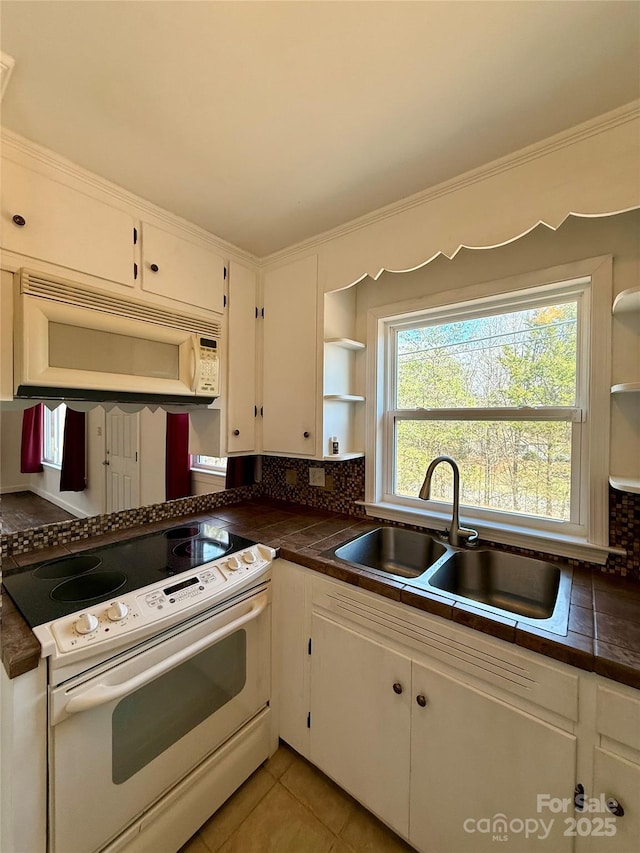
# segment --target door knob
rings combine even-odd
[[[238,429],[234,429],[236,430],[233,430],[233,435],[235,436],[239,436],[240,432]]]
[[[309,438],[310,434],[308,431],[306,431],[303,433],[304,439]]]
[[[427,699],[426,698],[423,694],[420,694],[416,696],[416,701],[419,706],[423,708],[425,707],[427,703]]]
[[[20,227],[22,227],[26,225],[26,219],[22,216],[20,214],[17,214],[13,215],[12,220],[14,224]]]
[[[110,462],[108,460],[104,460],[102,463],[102,465],[106,466],[110,465]]]
[[[154,273],[159,271],[159,266],[156,264],[154,263],[150,265],[150,268],[153,273],[154,271]]]
[[[393,685],[393,689],[395,693],[399,695],[402,694],[403,690],[401,683],[397,682],[396,681]]]

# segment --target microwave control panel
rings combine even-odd
[[[199,338],[199,359],[200,367],[199,378],[196,390],[196,394],[219,396],[220,368],[218,349],[218,341],[205,338]]]

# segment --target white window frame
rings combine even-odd
[[[491,314],[506,308],[531,307],[536,299],[546,302],[576,294],[581,303],[578,364],[586,364],[585,372],[577,374],[577,404],[555,412],[573,423],[571,447],[579,460],[572,488],[578,491],[572,518],[567,522],[465,507],[460,511],[466,525],[476,527],[483,539],[532,548],[547,553],[604,563],[609,552],[620,550],[609,547],[608,526],[609,430],[610,397],[612,256],[602,256],[573,263],[371,309],[367,318],[368,375],[366,430],[366,447],[374,449],[366,458],[366,492],[364,504],[369,515],[443,531],[451,522],[451,506],[445,503],[393,496],[394,420],[405,415],[387,407],[386,400],[393,400],[395,376],[389,349],[395,329],[416,324],[418,317],[439,321]],[[424,411],[411,412],[411,419],[441,419],[442,410]],[[487,416],[492,410],[469,410],[465,417]],[[521,420],[531,412],[514,410],[507,414]],[[448,415],[461,419],[461,410],[447,410]]]
[[[62,404],[53,409],[48,408],[45,404],[43,408],[43,432],[42,463],[61,470],[62,462],[64,435],[64,424],[66,412],[66,405]],[[58,453],[52,453],[52,444],[57,447]]]

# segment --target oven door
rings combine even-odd
[[[270,698],[270,587],[265,588],[235,604],[219,609],[155,644],[88,678],[79,676],[51,690],[50,769],[50,847],[52,853],[91,853],[100,849],[262,709]]]

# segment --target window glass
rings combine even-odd
[[[62,404],[52,411],[44,406],[43,445],[43,461],[52,464],[60,466],[62,463],[62,458],[64,431],[64,426],[66,411],[66,405]]]
[[[201,455],[197,455],[193,457],[194,465],[199,468],[207,469],[219,472],[225,472],[227,467],[227,458],[223,457],[213,457]]]

